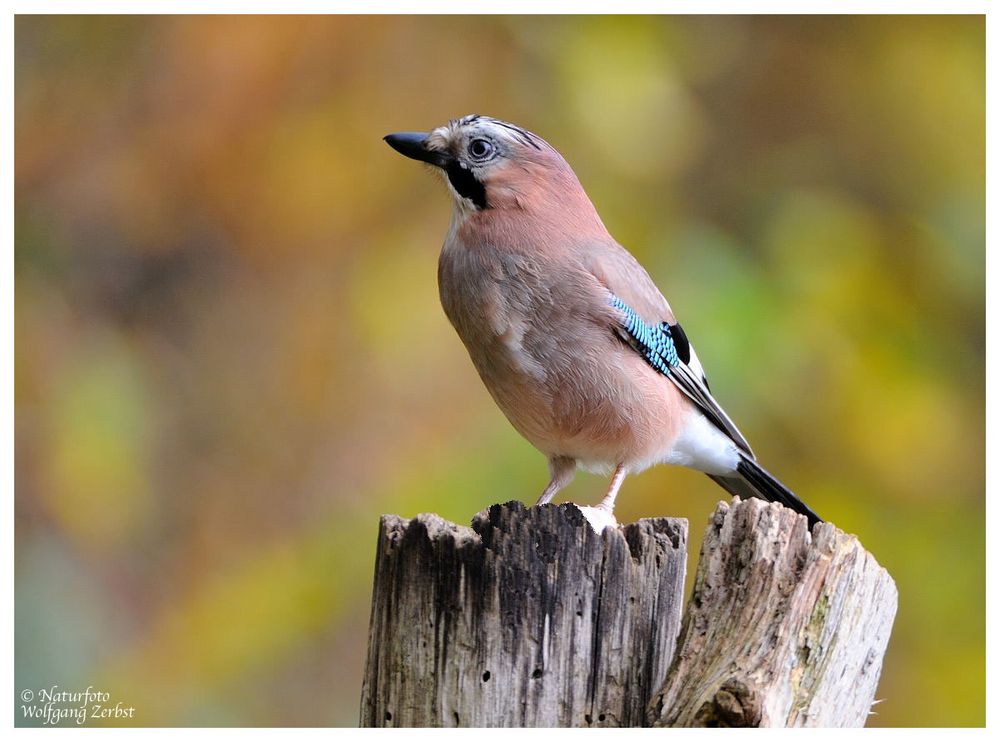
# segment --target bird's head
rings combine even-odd
[[[406,132],[387,135],[384,140],[402,155],[434,165],[443,173],[454,203],[456,215],[464,217],[479,213],[501,212],[513,209],[523,212],[543,213],[548,210],[563,211],[568,207],[579,206],[592,212],[593,208],[574,173],[560,154],[542,138],[516,125],[490,117],[474,114],[450,122],[429,132]]]

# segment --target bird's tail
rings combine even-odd
[[[788,488],[753,459],[741,454],[736,472],[729,476],[709,475],[715,482],[732,494],[744,499],[751,497],[757,497],[770,502],[777,502],[807,517],[809,528],[823,520]]]

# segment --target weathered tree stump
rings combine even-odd
[[[804,518],[779,505],[752,499],[730,506],[720,503],[706,532],[692,596],[686,613],[675,660],[663,689],[654,696],[651,711],[656,726],[771,726],[856,727],[865,725],[875,692],[897,605],[895,582],[856,539],[828,523],[817,524],[810,535]]]
[[[528,509],[514,502],[492,507],[474,520],[472,529],[451,524],[432,514],[408,520],[385,515],[380,523],[366,673],[362,695],[362,726],[642,726],[647,702],[666,674],[680,625],[686,553],[687,522],[663,517],[595,533],[575,505],[547,505]]]
[[[824,523],[809,533],[805,518],[777,505],[752,499],[718,507],[707,529],[693,594],[681,627],[680,618],[686,554],[687,521],[659,517],[595,532],[574,504],[526,508],[519,503],[497,504],[475,518],[471,530],[426,514],[410,520],[385,515],[380,523],[366,670],[362,693],[362,726],[862,726],[871,706],[896,607],[895,585],[857,540]]]

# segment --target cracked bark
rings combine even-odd
[[[470,529],[428,514],[409,520],[385,515],[380,522],[367,659],[361,705],[361,726],[673,726],[862,725],[872,699],[896,603],[893,582],[855,540],[824,523],[810,536],[803,517],[757,500],[729,506],[721,502],[709,525],[691,601],[681,630],[687,525],[682,519],[656,518],[595,533],[572,504],[526,508],[517,502],[493,506],[476,517]]]

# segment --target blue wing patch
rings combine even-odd
[[[745,439],[732,421],[713,398],[703,376],[699,379],[689,365],[693,352],[685,334],[679,324],[671,325],[665,322],[654,325],[650,325],[640,318],[633,309],[616,296],[611,295],[608,302],[621,313],[622,321],[616,332],[656,370],[664,375],[684,394],[692,401],[705,416],[752,459],[753,453]]]
[[[677,348],[669,326],[666,322],[656,325],[650,325],[640,318],[633,309],[616,296],[612,295],[610,303],[623,314],[623,329],[630,343],[645,359],[653,368],[669,376],[671,367],[676,367],[680,362]]]

